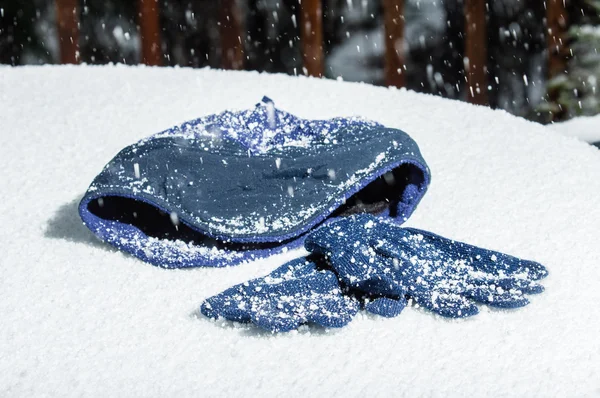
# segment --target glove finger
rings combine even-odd
[[[311,311],[307,317],[307,321],[325,327],[329,327],[338,328],[347,325],[353,318],[359,310],[359,306],[356,300],[346,296],[339,296],[326,298],[319,306],[311,305]]]
[[[411,228],[397,228],[404,231],[404,233],[411,242],[416,242],[417,246],[422,248],[429,246],[428,252],[433,252],[435,248],[438,253],[445,253],[451,258],[460,258],[467,261],[472,264],[475,269],[497,275],[501,275],[501,273],[508,275],[524,273],[531,279],[538,280],[543,278],[548,275],[547,268],[536,262],[522,259],[503,253],[474,246],[466,243],[445,238],[427,231]]]
[[[403,297],[396,299],[385,297],[377,298],[371,301],[366,302],[364,307],[368,312],[385,317],[390,318],[397,316],[403,311],[407,304],[407,300]]]
[[[501,289],[475,288],[467,292],[466,295],[476,301],[493,307],[504,308],[515,308],[522,307],[529,304],[529,300],[518,290],[512,290],[508,291]]]
[[[418,304],[444,317],[459,318],[475,315],[479,312],[478,307],[468,299],[459,294],[445,291],[438,291],[428,292],[421,292],[413,297]]]
[[[248,313],[246,301],[238,294],[238,299],[232,299],[233,295],[229,295],[228,290],[218,295],[211,297],[203,302],[200,308],[202,314],[209,318],[216,319],[220,317],[228,320],[246,323],[252,321]]]
[[[472,263],[474,268],[494,275],[501,276],[523,275],[523,277],[533,280],[540,280],[548,275],[547,268],[536,262],[521,259],[508,255],[496,252],[488,251],[481,251],[472,258]]]
[[[475,286],[483,288],[487,288],[492,290],[500,288],[505,291],[516,290],[526,294],[536,294],[544,291],[544,287],[530,279],[515,276],[505,277],[490,276],[486,273],[485,277],[472,277],[467,280],[467,286]]]
[[[401,243],[395,242],[388,237],[378,237],[380,236],[371,238],[370,243],[376,253],[383,256],[396,259],[400,262],[407,257],[407,253],[402,247]]]
[[[329,264],[334,270],[341,283],[346,286],[356,288],[363,291],[372,292],[368,289],[376,289],[380,288],[384,291],[378,291],[372,293],[379,293],[383,294],[388,292],[392,275],[385,271],[389,268],[386,261],[379,256],[367,245],[359,245],[351,251],[342,251],[335,253],[329,257]]]
[[[530,280],[518,278],[501,278],[494,281],[495,285],[505,290],[519,290],[526,294],[536,294],[540,293],[544,291],[544,287],[537,283]]]

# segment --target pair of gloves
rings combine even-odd
[[[524,294],[542,293],[543,287],[536,282],[547,275],[547,269],[540,264],[444,238],[426,231],[402,227],[367,214],[360,214],[327,224],[308,234],[304,245],[311,255],[288,262],[267,276],[234,286],[206,300],[201,307],[201,312],[211,318],[222,318],[242,322],[251,322],[262,328],[274,332],[290,331],[305,323],[312,323],[327,327],[341,327],[347,324],[360,309],[386,317],[394,317],[400,314],[411,298],[418,305],[442,316],[454,318],[468,317],[478,313],[476,302],[503,309],[521,307],[529,303]]]

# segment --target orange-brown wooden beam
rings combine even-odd
[[[385,42],[385,82],[387,86],[403,87],[405,84],[405,79],[404,44],[404,0],[383,0],[384,16]]]
[[[568,49],[565,40],[565,35],[567,27],[567,14],[565,4],[565,0],[546,0],[547,37],[548,59],[548,77],[551,78],[556,76],[565,72],[568,54]]]
[[[139,0],[138,4],[139,8],[139,20],[141,40],[142,54],[141,60],[144,64],[156,66],[160,66],[162,63],[162,55],[160,35],[160,30],[159,9],[158,0]]]
[[[64,64],[75,64],[79,63],[79,7],[78,0],[55,0],[60,53],[60,62]]]
[[[484,105],[488,104],[487,86],[488,88],[487,63],[486,9],[486,0],[464,0],[465,26],[465,73],[468,93],[467,93],[468,101],[475,104]]]
[[[303,62],[303,68],[306,75],[317,77],[322,77],[324,73],[323,36],[323,14],[321,0],[301,0],[300,7],[300,23],[302,56]]]
[[[243,17],[240,9],[235,0],[221,0],[220,25],[221,49],[221,64],[224,69],[230,69],[239,70],[244,68],[244,28]]]

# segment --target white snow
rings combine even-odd
[[[585,142],[592,143],[600,142],[600,115],[595,116],[579,117],[563,122],[549,125],[548,127],[564,135],[575,137]]]
[[[181,69],[70,66],[52,67],[0,68],[0,167],[3,185],[0,214],[0,396],[344,396],[596,396],[600,394],[600,263],[599,150],[503,112],[410,92],[349,83],[244,72]],[[360,314],[348,327],[336,331],[304,326],[299,332],[274,336],[248,326],[206,320],[196,311],[204,299],[236,283],[265,274],[299,252],[291,252],[266,261],[223,269],[164,270],[144,263],[98,242],[77,218],[77,202],[92,179],[120,149],[138,139],[192,118],[229,109],[251,108],[265,94],[283,109],[311,119],[357,114],[406,131],[418,142],[432,170],[432,186],[408,224],[445,236],[542,262],[551,273],[543,282],[547,292],[531,298],[531,305],[516,311],[491,310],[486,307],[473,319],[450,321],[412,306],[394,320]]]

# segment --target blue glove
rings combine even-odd
[[[219,294],[208,299],[201,305],[201,311],[206,317],[215,318],[222,317],[229,320],[243,322],[251,322],[264,329],[274,332],[283,332],[292,330],[305,323],[312,323],[327,327],[342,327],[349,323],[354,315],[358,312],[359,304],[355,298],[343,294],[337,278],[333,272],[325,270],[319,270],[317,264],[306,258],[299,258],[283,265],[267,276],[249,281],[232,287]]]
[[[455,241],[421,230],[401,227],[378,219],[370,215],[363,214],[349,217],[324,226],[309,234],[305,243],[307,250],[327,256],[342,285],[367,294],[365,309],[376,314],[390,317],[398,315],[407,303],[407,298],[411,298],[418,304],[440,315],[453,318],[470,316],[478,313],[477,302],[500,308],[512,308],[524,306],[529,302],[524,294],[539,293],[544,289],[536,281],[548,275],[545,267],[537,263]]]

